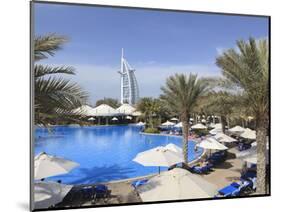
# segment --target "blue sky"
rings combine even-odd
[[[124,48],[126,58],[132,67],[136,68],[136,75],[139,84],[141,96],[157,96],[161,93],[160,86],[164,84],[166,78],[175,73],[196,73],[200,76],[216,76],[220,74],[220,70],[215,66],[215,58],[225,49],[234,47],[237,39],[247,39],[251,36],[258,39],[268,37],[268,18],[241,16],[227,16],[210,14],[184,13],[144,10],[61,5],[35,3],[35,35],[43,35],[47,33],[55,33],[68,36],[70,40],[54,57],[40,62],[51,65],[69,65],[75,67],[77,75],[70,78],[90,93],[90,102],[94,103],[98,99],[105,97],[119,98],[119,86],[120,80],[117,72],[120,68],[121,48]]]

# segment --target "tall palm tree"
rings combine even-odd
[[[197,75],[191,74],[189,76],[182,74],[176,74],[169,77],[166,81],[166,85],[160,88],[164,94],[160,96],[170,107],[173,111],[177,113],[180,118],[182,122],[183,128],[183,151],[184,159],[187,166],[188,160],[188,146],[189,124],[189,115],[193,110],[196,104],[199,97],[204,94],[207,88],[207,83],[201,79],[197,79]]]
[[[238,95],[235,95],[230,93],[226,91],[219,91],[215,92],[211,92],[207,94],[204,103],[201,103],[201,106],[205,108],[210,112],[208,113],[214,114],[220,116],[221,120],[222,127],[222,131],[225,132],[225,127],[227,123],[227,117],[229,117],[231,113],[232,115],[233,109],[234,107],[238,107],[239,99]]]
[[[70,81],[62,78],[61,74],[74,75],[75,73],[73,67],[63,66],[57,67],[53,67],[46,65],[39,65],[37,61],[48,58],[50,56],[54,56],[55,52],[63,47],[62,46],[67,40],[65,37],[52,34],[49,35],[36,37],[34,41],[34,58],[35,62],[34,69],[34,78],[35,82],[34,86],[35,92],[35,124],[42,124],[47,125],[50,121],[57,120],[63,120],[76,121],[76,114],[72,112],[74,109],[82,105],[87,100],[87,95],[77,84]],[[59,78],[54,76],[59,75]]]
[[[257,193],[262,194],[266,194],[266,141],[267,131],[269,128],[269,71],[268,73],[269,65],[269,58],[268,43],[266,39],[256,40],[254,38],[250,38],[248,42],[241,40],[237,41],[237,45],[238,49],[229,49],[217,58],[216,63],[222,70],[222,74],[229,80],[236,84],[237,88],[242,90],[246,98],[248,107],[250,108],[256,120],[256,129],[257,135],[256,139],[257,143]]]
[[[165,116],[166,115],[164,111],[165,111],[163,102],[159,99],[156,98],[144,97],[145,98],[141,98],[137,104],[137,110],[142,112],[143,115],[145,120],[148,120],[148,123],[149,127],[154,128],[154,119],[157,117]]]

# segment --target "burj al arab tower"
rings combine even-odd
[[[139,90],[137,80],[134,73],[135,71],[129,64],[125,58],[124,57],[123,50],[122,48],[121,61],[121,71],[119,71],[119,72],[121,76],[121,87],[120,85],[121,93],[121,104],[123,104],[128,103],[128,104],[132,105],[136,104],[139,98]]]

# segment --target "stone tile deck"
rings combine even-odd
[[[218,187],[218,189],[222,188],[228,185],[232,182],[240,179],[240,173],[242,168],[243,162],[242,160],[235,158],[235,149],[229,149],[228,153],[229,152],[227,160],[222,164],[214,168],[214,171],[206,175],[201,175],[203,179],[204,179]],[[91,203],[91,201],[83,201],[83,203],[78,201],[78,206],[87,206],[95,204],[96,205],[108,204],[112,204],[133,203],[142,202],[138,194],[131,185],[132,180],[125,180],[123,181],[107,183],[106,184],[111,191],[111,196],[108,200],[104,201],[105,200],[100,200],[95,203]],[[68,203],[66,203],[63,205],[67,207]]]
[[[220,188],[222,188],[228,185],[232,182],[240,179],[243,162],[242,160],[235,158],[234,152],[235,154],[236,150],[234,149],[229,149],[228,153],[228,157],[226,161],[223,163],[219,165],[214,168],[214,171],[209,174],[205,175],[202,175],[203,178],[209,182],[212,183]]]

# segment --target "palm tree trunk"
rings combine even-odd
[[[225,133],[226,119],[227,118],[223,115],[221,115],[221,122],[222,128],[222,132]]]
[[[257,134],[256,138],[257,146],[257,193],[260,194],[266,194],[266,149],[266,145],[267,126],[266,121],[261,120],[257,120],[257,126],[256,130]]]
[[[183,129],[183,156],[185,161],[185,165],[188,166],[188,143],[189,127],[188,118],[186,114],[185,114],[181,116],[181,118]]]
[[[150,113],[149,117],[149,121],[151,129],[152,128],[154,128],[152,116]]]
[[[226,118],[226,120],[228,128],[229,130],[230,126],[230,119],[228,115]]]

